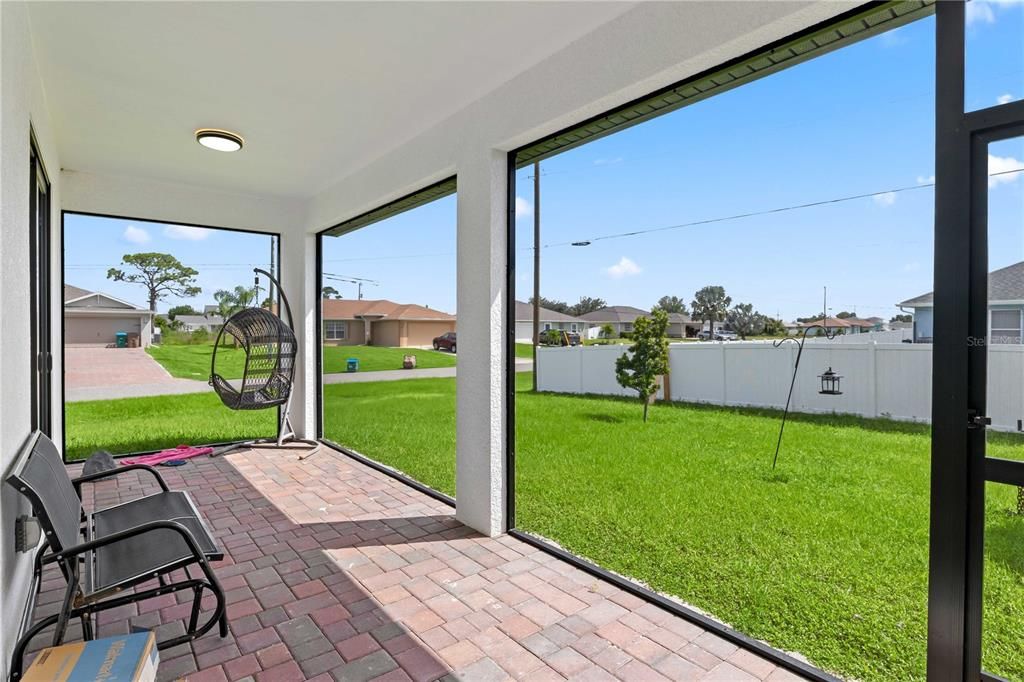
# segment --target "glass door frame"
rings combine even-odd
[[[51,185],[40,155],[33,131],[30,130],[29,229],[30,348],[31,366],[31,429],[41,431],[48,436],[52,435],[53,392],[52,387],[52,305],[51,230],[52,222]]]
[[[986,457],[988,321],[988,147],[992,142],[1024,135],[1024,100],[965,113],[965,3],[939,1],[936,8],[936,94],[935,327],[933,353],[931,516],[929,581],[928,680],[1001,680],[981,669],[985,486],[987,480],[1024,486],[1024,463]]]

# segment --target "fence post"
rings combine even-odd
[[[722,397],[721,403],[723,406],[727,405],[727,376],[726,341],[718,341],[721,350],[722,382],[722,389],[721,393]]]
[[[876,356],[877,342],[871,340],[868,345],[868,359],[870,382],[869,402],[870,408],[870,412],[869,417],[878,417],[878,391],[877,360]]]

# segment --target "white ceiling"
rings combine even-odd
[[[376,2],[302,3],[56,2],[31,4],[33,39],[64,169],[145,177],[252,193],[308,197],[430,127],[629,8],[630,2]],[[214,153],[196,144],[192,132],[199,127],[222,127],[241,133],[248,143],[242,153]]]

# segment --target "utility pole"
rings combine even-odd
[[[540,308],[540,225],[540,170],[539,161],[535,161],[534,166],[533,184],[534,194],[534,208],[533,212],[534,226],[533,303],[533,318],[532,322],[533,334],[532,352],[533,360],[532,382],[534,392],[537,392],[537,348],[539,344]]]
[[[823,316],[822,325],[825,330],[827,336],[827,285],[823,289]]]
[[[276,278],[277,274],[275,270],[276,244],[276,237],[271,237],[270,252],[270,266],[269,271],[272,276]],[[272,310],[274,304],[273,297],[274,294],[272,281],[268,285],[268,299],[270,299],[270,306]]]

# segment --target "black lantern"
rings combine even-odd
[[[840,385],[841,375],[836,374],[830,366],[827,371],[819,376],[821,383],[821,389],[818,394],[827,395],[841,395]]]

